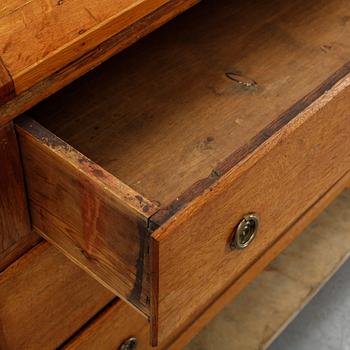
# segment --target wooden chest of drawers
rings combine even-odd
[[[25,344],[30,348],[42,341],[45,347],[72,346],[66,340],[110,302],[117,312],[101,311],[104,317],[111,317],[126,330],[136,324],[144,338],[150,328],[150,345],[166,348],[218,304],[222,305],[235,295],[283,249],[350,181],[350,20],[350,5],[345,1],[274,1],[267,3],[260,1],[233,2],[224,0],[203,2],[67,86],[62,87],[195,3],[197,1],[119,1],[116,9],[105,11],[101,2],[95,25],[83,16],[79,36],[75,36],[78,26],[75,17],[51,25],[62,25],[70,39],[63,48],[60,35],[54,36],[45,49],[26,59],[15,58],[16,53],[3,44],[2,93],[0,120],[15,152],[9,161],[6,148],[0,155],[4,163],[12,162],[18,177],[13,186],[22,204],[19,211],[12,207],[11,170],[1,173],[7,184],[0,188],[7,204],[0,206],[4,224],[0,225],[6,246],[22,246],[12,258],[3,258],[0,265],[6,267],[0,281],[2,303],[0,316],[5,347],[16,349]],[[11,338],[15,323],[46,322],[55,315],[46,313],[47,308],[66,319],[66,330],[48,340],[38,332],[32,343],[23,336],[21,344]],[[10,306],[25,297],[20,284],[30,284],[29,293],[41,296],[32,305],[34,312]],[[60,250],[43,243],[12,264],[8,265],[39,240],[29,227]],[[52,18],[73,4],[63,2],[49,11]],[[30,34],[16,27],[23,41],[23,51]],[[4,7],[1,11],[17,18],[15,12]],[[92,339],[103,348],[105,342],[96,336]],[[21,10],[27,17],[32,15],[29,6]],[[50,299],[55,290],[60,291],[60,298]],[[18,284],[9,300],[4,296]],[[91,12],[95,2],[87,4],[86,11]],[[22,226],[11,226],[12,217]],[[13,124],[5,124],[22,112]],[[55,274],[54,265],[61,266]],[[81,268],[75,267],[63,255]],[[40,291],[50,286],[46,294]]]

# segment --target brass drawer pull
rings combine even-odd
[[[120,346],[119,350],[136,350],[137,348],[137,338],[135,337],[130,337],[129,339],[125,340],[123,344]]]
[[[259,218],[257,214],[253,213],[244,216],[244,217],[241,221],[236,228],[230,244],[231,249],[243,249],[249,246],[256,236],[259,226]]]

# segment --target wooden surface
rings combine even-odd
[[[132,309],[126,304],[120,300],[119,300],[102,312],[89,324],[80,331],[75,337],[61,348],[65,350],[94,350],[98,349],[105,350],[111,349],[112,350],[119,349],[122,343],[131,336],[137,336],[138,345],[137,349],[146,350],[156,349],[151,347],[149,341],[149,324],[147,320]]]
[[[313,103],[260,147],[255,150],[251,155],[219,180],[201,197],[194,201],[180,214],[174,217],[152,235],[151,249],[152,265],[152,318],[154,341],[158,330],[158,341],[164,340],[173,332],[187,323],[224,289],[248,269],[251,264],[277,241],[294,222],[316,203],[329,188],[350,169],[350,78],[349,74]],[[230,251],[229,244],[233,230],[245,214],[255,211],[260,217],[261,223],[257,239],[244,251]]]
[[[62,343],[82,326],[115,296],[71,262],[58,251],[47,243],[42,243],[23,256],[0,274],[0,349],[5,350],[21,350],[54,349]]]
[[[5,0],[0,6],[0,56],[4,61],[4,71],[0,69],[0,90],[8,90],[8,75],[3,76],[3,72],[8,72],[10,80],[14,80],[17,96],[4,105],[0,106],[0,125],[5,123],[105,60],[163,24],[195,4],[199,0],[131,0],[113,1],[109,0],[97,1],[83,1],[61,0],[46,2],[42,0],[25,1],[21,0]]]
[[[180,349],[226,305],[224,311],[185,349],[192,350],[207,347],[214,348],[226,346],[227,349],[256,350],[264,348],[290,321],[339,267],[350,253],[350,238],[346,228],[349,223],[348,219],[350,192],[348,191],[335,200],[317,220],[312,224],[282,253],[230,303],[231,299],[237,294],[237,290],[228,290],[205,311],[196,322],[192,323],[175,341],[153,349],[162,349],[173,350]],[[123,341],[131,336],[136,336],[141,350],[152,349],[149,345],[149,329],[148,322],[121,301],[117,301],[86,326],[69,342],[65,345],[64,349],[76,349],[93,350],[98,348],[104,350],[117,349]],[[324,207],[339,194],[349,176],[331,189],[284,237],[285,241],[283,246],[292,239],[305,227],[306,223],[315,218]],[[281,249],[281,245],[273,254],[277,254]],[[335,239],[329,241],[330,233]]]
[[[345,18],[350,15],[350,3],[345,0],[332,0],[291,1],[275,0],[267,2],[251,0],[236,2],[228,0],[202,2],[148,37],[126,50],[48,100],[33,111],[42,123],[73,146],[149,199],[159,201],[163,208],[175,200],[171,213],[185,204],[180,194],[192,187],[186,198],[199,193],[227,170],[225,159],[234,153],[233,163],[237,163],[274,132],[268,127],[277,120],[286,120],[291,114],[289,108],[316,89],[349,60],[350,23]],[[256,85],[246,86],[227,77],[226,72],[238,72],[237,81],[256,81]]]
[[[209,304],[202,314],[197,318],[195,323],[191,323],[189,327],[185,330],[174,344],[175,348],[181,348],[191,340],[216,314],[222,310],[227,303],[228,303],[262,271],[269,263],[273,259],[294,240],[297,235],[323,210],[343,190],[346,182],[350,177],[350,173],[348,173],[339,181],[309,210],[305,214],[302,218],[298,220],[292,228],[267,251],[249,267],[249,269],[242,275],[217,298],[213,303]]]
[[[147,218],[156,211],[156,206],[132,190],[78,152],[33,121],[28,118],[24,118],[16,123],[20,143],[31,212],[32,223],[37,232],[63,251],[72,260],[96,278],[109,289],[141,310],[144,314],[149,314],[149,291],[148,248]]]
[[[0,128],[0,271],[19,256],[34,243],[40,238],[34,234],[32,234],[30,224],[24,185],[21,162],[15,132],[11,122],[7,126]]]
[[[24,91],[36,83],[89,51],[113,35],[119,32],[151,12],[165,4],[168,0],[121,0],[117,1],[109,0],[92,0],[71,1],[67,0],[53,1],[34,0],[30,1],[20,0],[5,0],[1,2],[0,13],[0,55],[14,81],[17,93]]]

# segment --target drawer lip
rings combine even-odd
[[[272,137],[282,129],[286,125],[291,122],[302,112],[318,99],[326,92],[331,89],[350,73],[350,61],[345,64],[324,82],[314,90],[309,93],[302,99],[297,102],[257,134],[249,143],[238,149],[231,154],[224,160],[218,164],[208,177],[198,181],[191,186],[175,200],[163,206],[150,217],[149,224],[150,229],[154,231],[164,224],[198,197],[202,195],[223,176],[230,171],[241,162],[252,155],[260,146],[266,142],[270,142]]]
[[[177,297],[175,292],[169,299],[167,295],[168,291],[161,284],[163,279],[160,269],[163,269],[163,278],[166,267],[162,266],[161,255],[164,263],[165,251],[171,255],[173,252],[173,258],[180,259],[182,264],[188,265],[190,261],[182,260],[186,253],[188,257],[194,246],[181,256],[174,245],[180,242],[183,249],[185,243],[181,242],[180,231],[187,236],[186,243],[189,239],[193,244],[195,237],[191,234],[193,227],[191,221],[210,201],[221,196],[227,188],[238,181],[244,173],[248,173],[251,169],[285,141],[298,140],[298,136],[294,137],[293,133],[302,130],[308,130],[311,120],[320,113],[324,113],[322,125],[326,126],[324,108],[339,96],[341,98],[348,97],[350,93],[350,64],[348,63],[317,89],[291,108],[285,116],[277,130],[273,130],[271,135],[267,134],[266,139],[262,138],[260,144],[242,158],[236,161],[231,168],[225,168],[226,164],[222,165],[223,173],[209,184],[210,188],[202,188],[199,194],[194,191],[190,194],[195,196],[183,207],[178,207],[170,217],[160,216],[165,219],[153,225],[158,228],[151,235],[151,252],[152,266],[151,315],[152,339],[153,345],[169,336],[170,328],[166,327],[159,331],[158,326],[166,324],[163,318],[169,318],[171,314],[164,305],[161,311],[160,306],[166,298],[170,300]],[[328,183],[332,178],[332,183],[327,184],[324,190],[325,194],[340,179],[349,174],[349,169],[339,172],[337,167],[329,178]],[[182,276],[175,285],[185,287],[180,290],[196,290],[195,286],[184,286],[184,269],[178,271]],[[312,206],[312,201],[322,196],[322,192],[315,188],[318,192],[309,201]],[[186,273],[196,280],[200,279],[200,274],[193,277],[190,268],[186,268]],[[348,120],[350,115],[345,114],[345,109],[341,120]],[[336,153],[340,146],[338,142],[337,148],[332,149],[330,154]],[[167,281],[171,280],[168,273],[175,277],[172,273],[167,270]],[[274,238],[279,240],[284,231]],[[168,254],[168,265],[173,264]],[[269,241],[266,250],[274,243]],[[158,212],[150,220],[159,217]],[[311,140],[312,145],[316,145],[316,140]],[[332,126],[333,130],[338,122],[334,122]],[[318,134],[325,130],[321,126]],[[174,238],[174,234],[177,230],[177,234],[178,238]],[[328,143],[319,141],[320,145]],[[203,256],[204,252],[200,252],[199,255]],[[174,333],[174,326],[170,330]],[[197,221],[196,228],[200,227]],[[188,294],[186,298],[192,299]],[[187,323],[191,317],[186,318]],[[253,212],[256,208],[250,208]],[[160,253],[163,246],[163,254]],[[179,324],[177,330],[181,330]],[[287,153],[283,155],[288,158]],[[175,282],[172,280],[173,288]],[[328,140],[331,140],[328,133]],[[247,266],[253,263],[252,260]],[[337,178],[334,177],[337,172]],[[298,213],[294,214],[299,217]],[[327,174],[323,175],[327,178]]]

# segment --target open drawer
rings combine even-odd
[[[152,344],[166,339],[187,325],[224,290],[230,286],[333,186],[350,170],[350,66],[347,61],[350,56],[350,3],[343,1],[292,1],[276,0],[271,2],[222,0],[203,3],[117,56],[45,101],[16,122],[22,153],[33,225],[36,230],[107,287],[151,320]],[[246,218],[254,212],[259,222]]]

